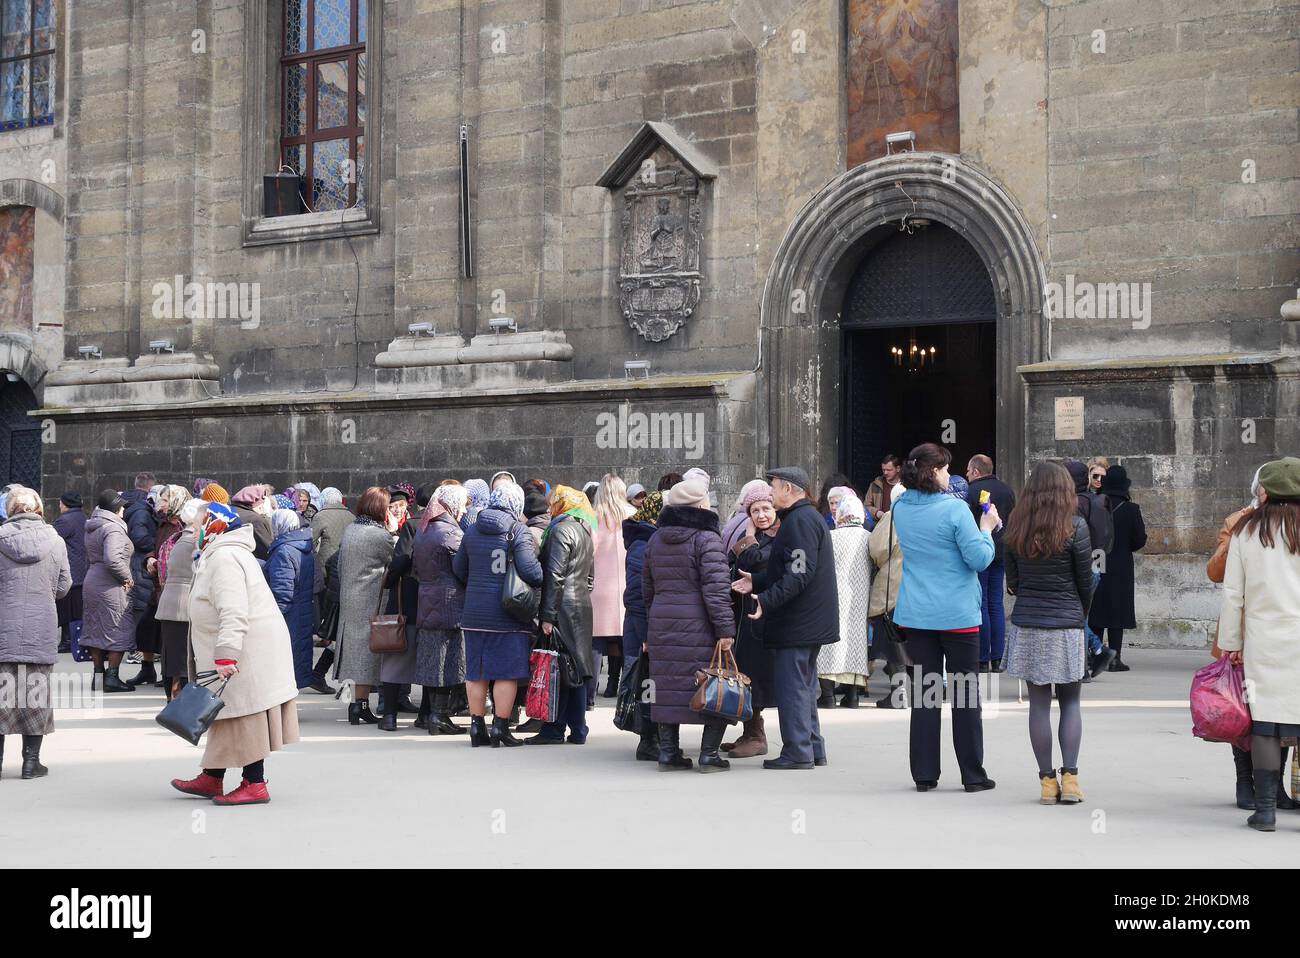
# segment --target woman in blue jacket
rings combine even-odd
[[[978,576],[994,558],[992,532],[1001,522],[992,503],[977,524],[968,505],[948,494],[950,454],[943,446],[927,442],[913,449],[903,464],[902,481],[907,490],[891,509],[897,539],[906,558],[894,618],[906,638],[912,663],[912,708],[910,728],[910,764],[918,792],[937,788],[940,771],[940,739],[945,666],[954,679],[948,692],[953,708],[953,737],[963,784],[967,792],[987,790],[996,786],[983,769],[982,725],[978,686],[982,599]]]
[[[315,567],[311,529],[300,529],[299,514],[291,509],[276,509],[271,518],[273,538],[263,572],[289,629],[296,682],[299,689],[310,687],[315,679],[312,669],[315,625],[313,602]]]
[[[646,495],[636,513],[621,524],[625,547],[626,588],[623,595],[624,609],[623,647],[624,651],[623,683],[627,681],[629,674],[638,662],[647,636],[647,620],[642,588],[643,564],[647,544],[656,531],[663,500],[663,492],[655,491]],[[642,708],[636,757],[637,761],[658,761],[658,727],[649,717],[649,708]],[[644,673],[641,677],[643,683],[650,677]]]

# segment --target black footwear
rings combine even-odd
[[[525,745],[556,745],[565,744],[565,738],[550,736],[543,734],[538,734],[523,740]]]
[[[384,713],[380,719],[377,726],[378,730],[388,732],[393,732],[397,730],[397,714],[393,712]]]
[[[400,696],[398,703],[398,713],[418,714],[420,710],[411,700],[408,694],[404,694]]]
[[[105,668],[101,666],[94,668],[92,675],[92,680],[91,691],[96,691],[102,683],[105,673]]]
[[[976,792],[990,790],[996,788],[996,782],[991,779],[986,779],[980,782],[965,784],[963,786],[966,792]]]
[[[104,693],[117,693],[133,691],[133,687],[120,680],[118,668],[106,668],[104,671],[103,689]]]
[[[875,707],[882,709],[901,709],[906,707],[897,705],[894,700],[894,693],[890,692],[875,702]]]
[[[68,639],[61,640],[57,649],[57,654],[71,654],[71,644]]]
[[[522,745],[524,741],[514,737],[510,730],[508,717],[494,718],[489,733],[489,743],[493,748],[500,747],[513,747]]]
[[[320,694],[329,695],[335,694],[335,689],[329,685],[323,676],[313,676],[313,680],[308,687],[310,690]]]
[[[693,767],[692,760],[684,756],[680,747],[680,726],[673,724],[658,724],[659,747],[657,758],[659,771],[685,770]]]
[[[451,719],[449,712],[450,708],[450,695],[446,693],[434,693],[431,699],[431,709],[427,724],[428,735],[453,735],[464,734],[469,730],[455,724]]]
[[[855,709],[859,707],[859,687],[855,685],[851,685],[839,701],[839,706],[843,708],[851,708]]]
[[[534,733],[539,733],[543,727],[543,723],[538,719],[530,719],[520,723],[515,727],[515,732],[523,734]]]
[[[992,671],[991,664],[988,662],[980,662],[978,669],[979,673],[989,673]]]
[[[1254,769],[1253,774],[1255,797],[1255,813],[1247,819],[1247,824],[1255,830],[1269,832],[1276,831],[1276,797],[1281,778],[1280,771]]]
[[[834,683],[829,680],[819,679],[820,692],[820,696],[817,701],[818,708],[831,708],[835,707],[836,703],[834,692]]]
[[[21,779],[26,780],[42,777],[48,774],[48,769],[39,762],[40,752],[43,736],[33,735],[22,735],[22,758]]]
[[[915,783],[916,790],[919,792],[924,792],[935,789],[937,788],[938,782],[936,781],[923,781]]]
[[[1093,677],[1090,671],[1086,669],[1084,674],[1081,680],[1080,680],[1082,684],[1089,684],[1093,682]]]
[[[1117,658],[1117,654],[1114,650],[1104,646],[1099,652],[1094,655],[1090,656],[1089,669],[1090,675],[1095,678],[1104,672],[1108,670],[1113,661]]]
[[[1003,673],[1006,671],[1006,667],[1002,659],[995,659],[990,662],[992,672],[997,673]]]
[[[1253,766],[1251,753],[1240,749],[1234,746],[1232,750],[1236,775],[1236,805],[1239,809],[1252,810],[1256,809],[1253,773]]]
[[[820,758],[814,758],[814,767],[825,767],[828,763],[828,759],[824,756]]]
[[[635,755],[636,761],[657,761],[659,749],[658,742],[656,737],[653,733],[648,735],[642,735],[639,740]]]
[[[150,660],[142,663],[140,671],[132,679],[124,680],[126,684],[134,688],[156,683],[159,679],[154,663]]]
[[[700,773],[708,773],[724,771],[730,769],[730,762],[719,755],[719,748],[727,727],[725,723],[720,721],[712,721],[705,724],[702,735],[698,766]]]
[[[816,767],[814,761],[804,762],[799,762],[788,759],[783,756],[779,756],[774,759],[767,759],[763,761],[763,768],[777,770],[797,770],[812,769]]]
[[[470,743],[472,747],[487,746],[494,745],[486,727],[486,721],[485,716],[472,716],[469,732],[470,736]]]
[[[1113,660],[1110,661],[1106,669],[1109,672],[1125,672],[1130,671],[1130,667],[1122,661],[1119,653],[1115,653]],[[1106,650],[1110,652],[1115,650]]]
[[[413,727],[419,729],[427,730],[429,725],[429,715],[426,713],[419,713],[413,723]]]
[[[348,720],[350,725],[358,725],[362,723],[375,724],[379,723],[379,718],[371,712],[368,701],[363,701],[359,702],[353,702],[348,705]]]

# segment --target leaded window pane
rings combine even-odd
[[[307,8],[310,0],[285,0],[285,13],[286,17],[284,51],[286,55],[307,52]]]
[[[31,7],[30,0],[2,0],[2,34],[0,34],[0,54],[7,57],[30,53]]]
[[[285,147],[282,163],[300,176],[304,174],[306,169],[306,158],[307,144],[295,144]]]
[[[313,209],[317,211],[342,209],[349,206],[349,184],[350,172],[348,151],[349,139],[316,141],[313,152]]]
[[[52,50],[54,46],[54,17],[53,6],[54,0],[37,0],[35,11],[33,38],[33,52]]]
[[[366,43],[366,34],[368,11],[368,0],[358,0],[358,8],[357,15],[358,21],[357,25],[358,43]]]
[[[15,125],[24,125],[27,119],[28,91],[29,76],[27,59],[0,64],[0,122],[11,128]]]
[[[349,93],[346,61],[318,63],[317,73],[316,129],[328,129],[348,125],[349,105]]]
[[[360,52],[357,58],[357,111],[358,125],[364,125],[366,121],[367,102],[366,97],[367,57],[366,52]]]
[[[284,136],[298,136],[307,133],[308,85],[308,65],[304,63],[297,63],[286,66],[285,76],[284,127]]]
[[[38,119],[52,113],[53,91],[52,75],[53,71],[53,56],[40,56],[32,59],[32,119]]]
[[[313,49],[321,50],[350,44],[352,35],[351,24],[351,0],[315,0],[314,13],[314,40]]]
[[[357,137],[356,154],[356,189],[357,205],[365,206],[365,135]]]

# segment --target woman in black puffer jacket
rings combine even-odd
[[[1084,799],[1079,787],[1077,763],[1082,731],[1080,697],[1085,665],[1084,624],[1092,597],[1091,542],[1086,521],[1079,516],[1073,482],[1064,466],[1044,461],[1034,469],[1009,520],[1004,540],[1007,592],[1017,596],[1007,633],[1007,674],[1028,683],[1030,702],[1029,719],[1031,743],[1039,766],[1042,804],[1076,804]],[[1061,783],[1056,779],[1050,718],[1053,684],[1061,710],[1059,731],[1063,762]]]

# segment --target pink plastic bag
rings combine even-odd
[[[1244,691],[1244,675],[1242,667],[1231,663],[1225,656],[1197,671],[1191,684],[1190,699],[1194,736],[1212,742],[1227,742],[1243,749],[1249,749],[1252,719]]]

